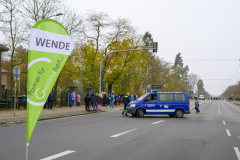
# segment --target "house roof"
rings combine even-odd
[[[0,51],[8,51],[10,49],[5,46],[1,44],[0,45]]]
[[[3,69],[1,69],[2,74],[3,73],[6,73],[9,72]]]

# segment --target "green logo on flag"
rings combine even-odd
[[[29,39],[28,52],[28,66],[27,89],[27,125],[26,142],[29,142],[33,131],[44,105],[58,77],[64,65],[70,54],[74,48],[74,44],[66,29],[58,22],[54,20],[50,19],[45,19],[37,22],[34,26],[31,31]]]

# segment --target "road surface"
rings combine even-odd
[[[88,115],[45,121],[39,121],[37,124],[30,141],[29,152],[29,160],[49,160],[53,159],[62,160],[144,160],[148,159],[151,160],[187,160],[240,160],[240,107],[229,102],[217,100],[214,101],[200,101],[200,109],[201,113],[197,114],[194,109],[194,101],[191,101],[191,114],[186,115],[182,118],[171,118],[165,115],[147,116],[143,118],[129,117],[122,116],[120,111],[110,112],[106,112],[95,115]],[[26,124],[16,124],[18,125],[0,126],[0,160],[21,160],[25,159],[25,136]]]

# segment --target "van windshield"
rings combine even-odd
[[[139,101],[143,100],[143,99],[148,93],[143,94],[145,95],[140,96],[137,100]]]

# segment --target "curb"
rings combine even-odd
[[[37,120],[40,121],[55,119],[69,117],[84,115],[91,114],[94,112],[87,112],[85,113],[70,114],[62,115],[48,117],[40,118]],[[21,120],[19,121],[6,122],[0,123],[0,126],[8,126],[12,124],[20,124],[28,122],[25,120]],[[108,112],[103,110],[102,111],[98,111],[98,113],[104,112]]]

